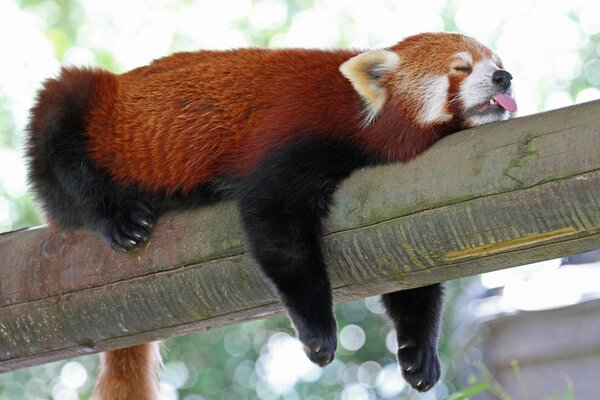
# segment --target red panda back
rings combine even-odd
[[[298,134],[313,132],[331,135],[347,135],[359,127],[360,100],[337,68],[355,53],[343,51],[244,49],[220,52],[208,51],[175,54],[117,77],[118,85],[116,92],[95,98],[95,102],[89,113],[86,134],[88,138],[90,156],[98,166],[107,169],[120,184],[139,184],[144,190],[172,192],[179,190],[188,191],[223,175],[244,176],[273,148],[292,140]]]

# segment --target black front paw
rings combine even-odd
[[[137,249],[142,244],[148,240],[155,222],[155,214],[146,206],[141,203],[131,208],[128,212],[122,214],[114,220],[109,230],[105,236],[110,244],[115,250],[125,252]]]
[[[318,324],[296,323],[294,324],[298,332],[298,336],[304,347],[305,352],[310,360],[314,363],[322,367],[326,366],[333,361],[337,346],[336,325],[334,318],[328,324]]]
[[[303,343],[305,352],[310,360],[314,363],[322,367],[323,367],[329,364],[333,361],[337,345],[336,333],[334,329],[333,333],[328,333],[322,332],[307,339],[300,338],[301,342]]]
[[[398,360],[404,379],[414,388],[419,391],[424,392],[428,391],[436,384],[440,377],[441,369],[439,360],[435,346],[417,345],[409,342],[400,345],[397,354]]]

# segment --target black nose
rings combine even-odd
[[[493,83],[498,85],[501,86],[505,91],[511,85],[512,75],[508,72],[504,70],[498,70],[493,73],[492,78]]]

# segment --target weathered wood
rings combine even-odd
[[[358,171],[336,192],[336,204],[326,224],[325,246],[336,302],[363,297],[600,248],[600,101],[460,132],[441,141],[422,156],[407,165],[392,165]],[[244,252],[243,239],[234,203],[223,203],[162,218],[145,250],[131,254],[117,254],[86,229],[59,233],[40,228],[0,234],[0,372],[82,354],[96,352],[272,315],[281,311],[273,291]]]

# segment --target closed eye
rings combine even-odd
[[[470,66],[456,66],[452,68],[456,71],[463,72],[471,73],[472,69]]]

